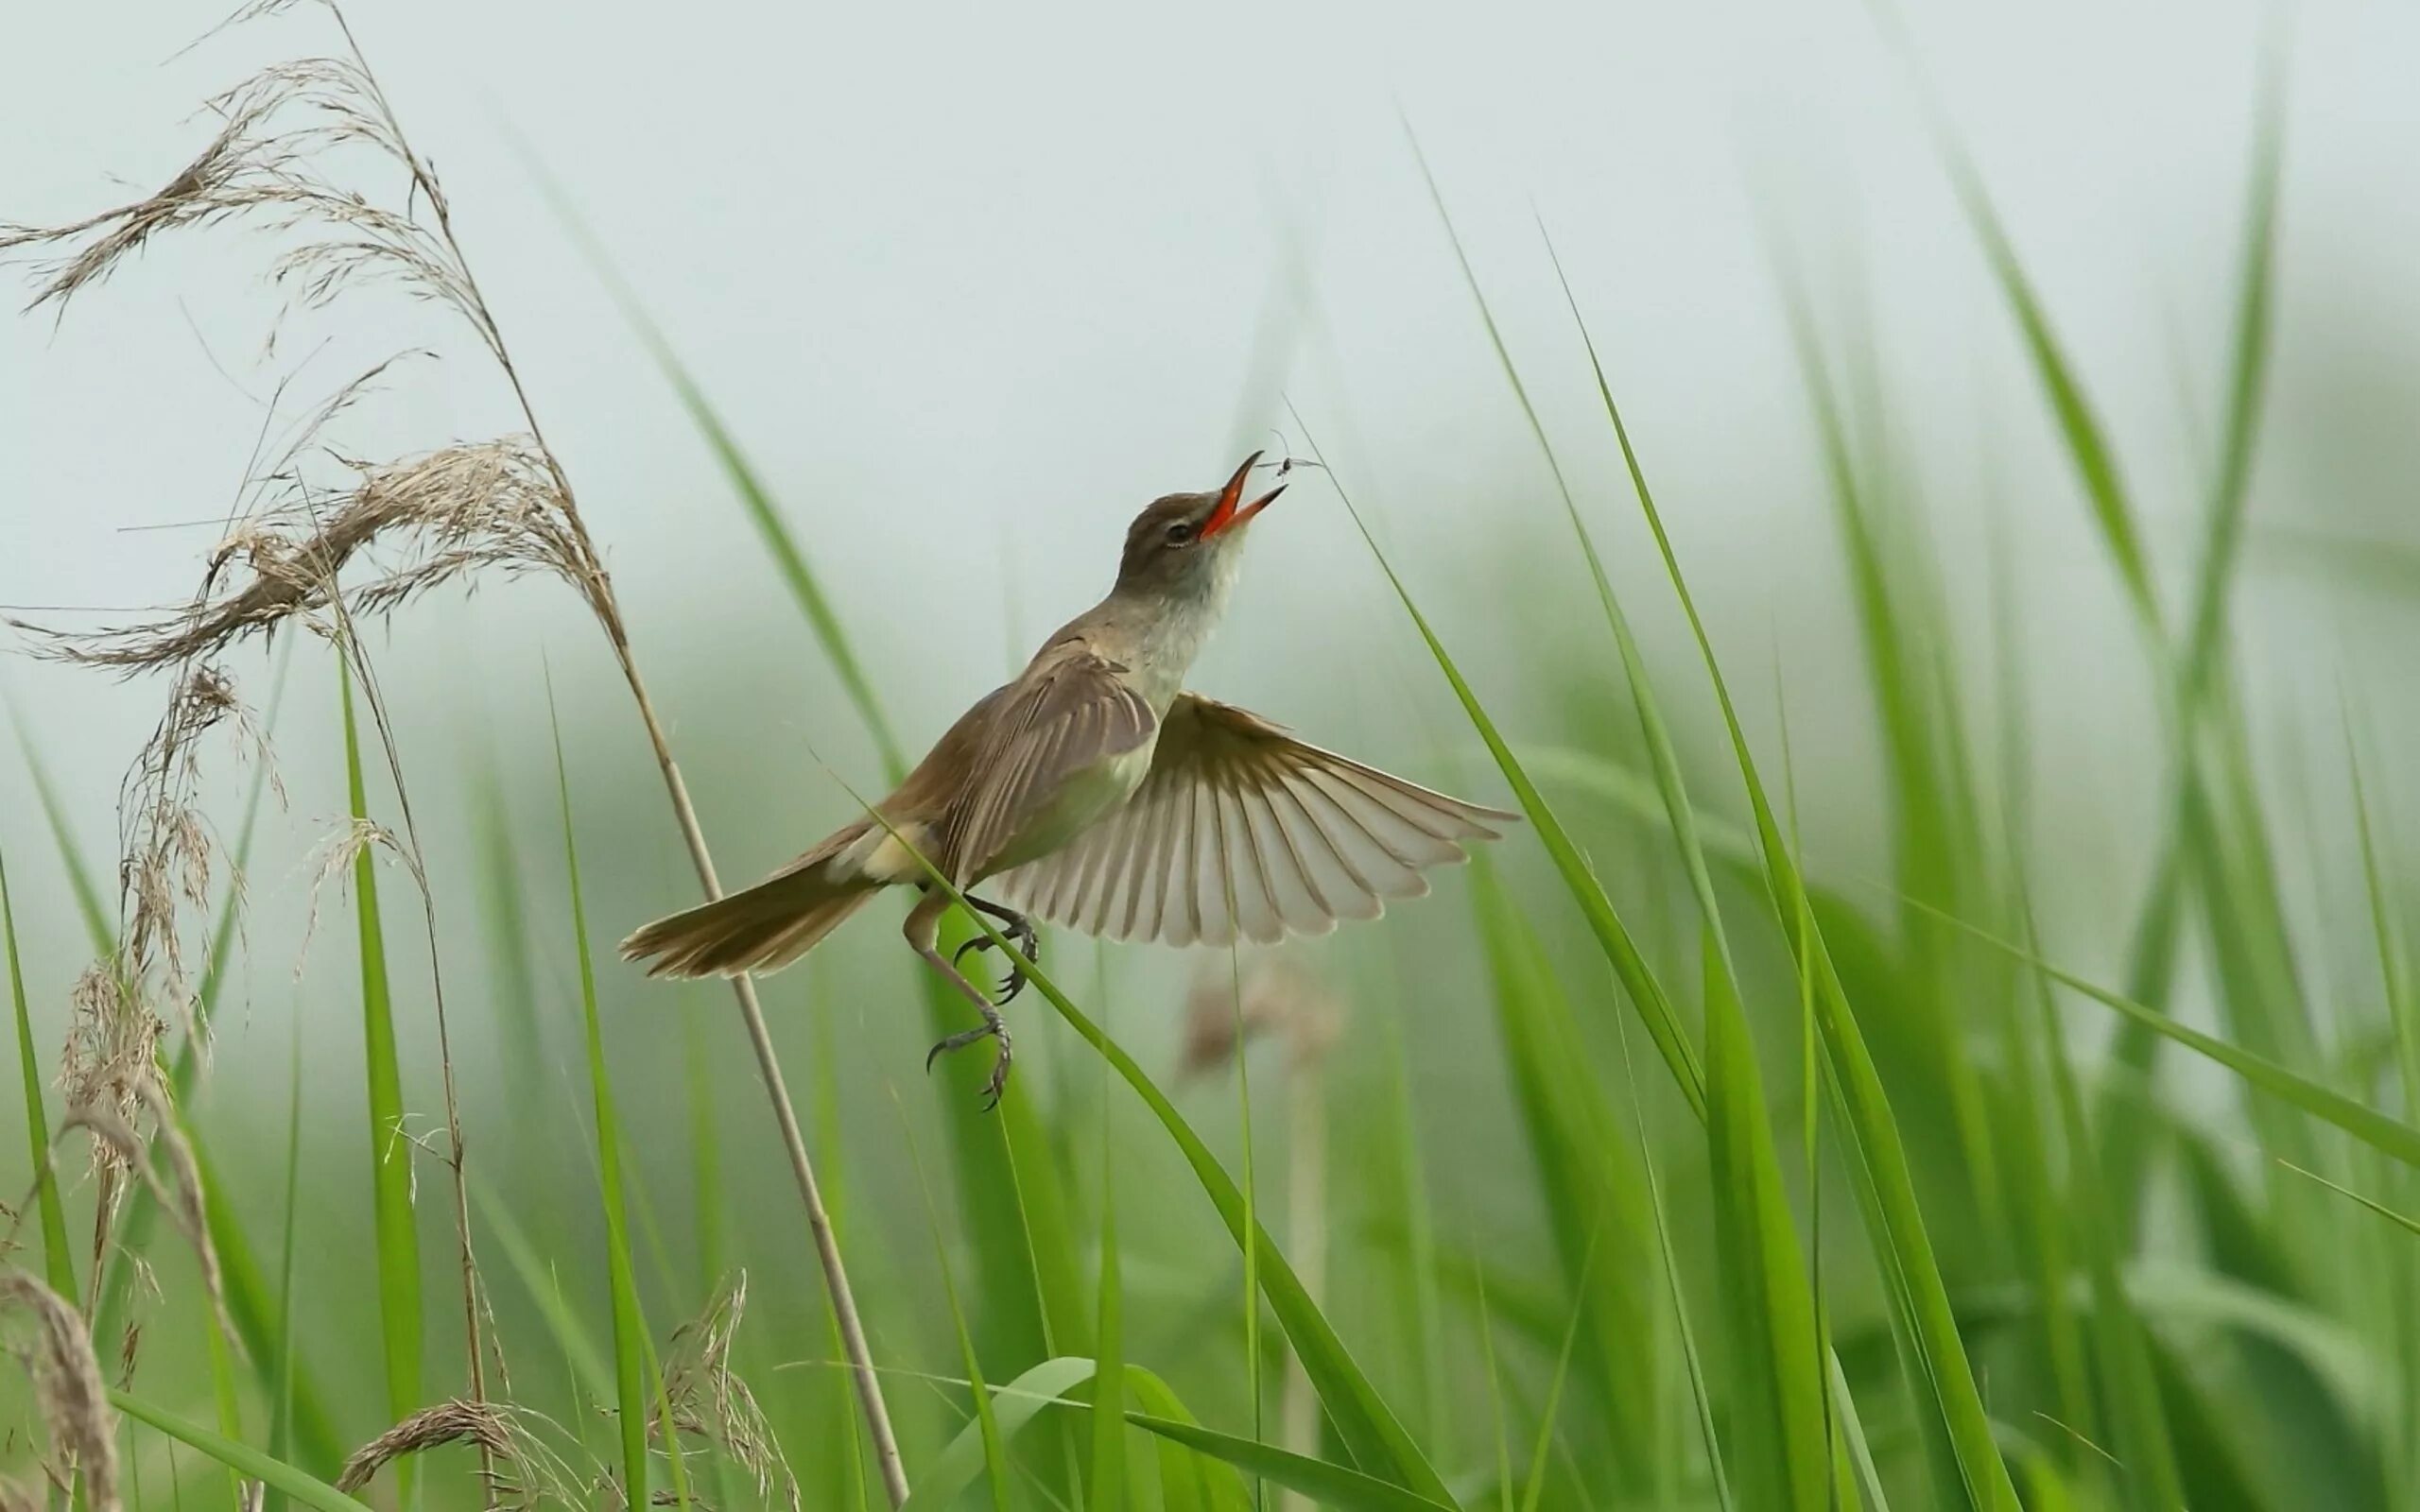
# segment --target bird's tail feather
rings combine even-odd
[[[852,826],[763,883],[643,926],[621,943],[624,959],[648,962],[648,976],[692,978],[771,971],[797,960],[869,900],[881,885],[861,875],[841,854],[849,844],[861,836],[863,826]]]

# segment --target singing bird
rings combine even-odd
[[[1518,816],[1462,801],[1302,742],[1258,714],[1183,690],[1186,676],[1230,598],[1249,525],[1285,490],[1283,483],[1246,505],[1239,500],[1261,455],[1255,452],[1219,490],[1169,494],[1149,505],[1129,527],[1115,584],[1103,600],[1053,633],[1015,679],[981,698],[951,727],[893,794],[758,885],[639,928],[621,947],[652,976],[697,977],[770,971],[800,958],[882,888],[909,885],[923,893],[904,925],[908,943],[977,1009],[981,1024],[935,1044],[927,1059],[990,1037],[997,1045],[986,1100],[996,1103],[1011,1064],[1011,1036],[994,1001],[959,972],[956,960],[993,942],[978,936],[946,960],[935,947],[949,896],[931,887],[926,860],[1031,959],[1039,959],[1033,915],[1099,937],[1218,946],[1330,932],[1340,919],[1376,918],[1386,901],[1426,893],[1424,868],[1466,859],[1463,843],[1499,838],[1492,825]],[[998,989],[1003,1005],[1026,984],[1015,965]]]

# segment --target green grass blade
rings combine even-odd
[[[1715,1503],[1721,1512],[1731,1512],[1735,1505],[1724,1468],[1711,1394],[1682,1287],[1679,1263],[1674,1252],[1638,1094],[1635,1069],[1626,1030],[1618,1037],[1635,1132],[1640,1143],[1648,1194],[1657,1240],[1658,1260],[1676,1329],[1699,1435],[1715,1494]]]
[[[1003,1428],[984,1377],[958,1291],[954,1269],[939,1216],[910,1133],[906,1141],[916,1174],[943,1288],[944,1298],[967,1377],[984,1477],[994,1512],[1011,1512],[1010,1465]],[[901,1113],[903,1133],[906,1127],[904,1108]]]
[[[1013,1442],[1026,1427],[1045,1410],[1095,1377],[1096,1361],[1062,1356],[1030,1367],[993,1394],[982,1389],[977,1377],[967,1383],[975,1392],[979,1415],[949,1441],[917,1479],[901,1512],[944,1512],[997,1458],[1001,1446]]]
[[[1967,922],[1940,914],[1936,916],[2043,973],[2052,981],[2114,1010],[2129,1020],[2228,1069],[2248,1084],[2325,1123],[2334,1125],[2361,1143],[2407,1165],[2420,1166],[2420,1130],[2349,1098],[2252,1052],[2176,1022],[2149,1007],[2054,966],[2024,947],[2005,941]]]
[[[2096,526],[2136,616],[2156,644],[2160,634],[2160,612],[2136,517],[2104,429],[2055,333],[1976,169],[1963,154],[1945,142],[1944,148],[1953,184],[1981,243],[1993,276],[2008,302],[2089,505]]]
[[[1710,1100],[1708,1137],[1716,1239],[1732,1336],[1734,1451],[1742,1499],[1748,1505],[1821,1512],[1828,1505],[1831,1480],[1825,1400],[1808,1279],[1781,1180],[1753,1043],[1721,949],[1710,926],[1705,938],[1706,1048]]]
[[[268,1383],[270,1424],[268,1450],[271,1458],[290,1459],[293,1434],[295,1363],[295,1320],[298,1296],[297,1268],[301,1217],[302,1015],[298,1011],[292,1031],[289,1064],[289,1091],[280,1258],[279,1312],[276,1338],[279,1349]],[[284,1512],[286,1501],[282,1494],[268,1497],[263,1512]]]
[[[1421,1494],[1450,1502],[1452,1494],[1355,1361],[1263,1226],[1250,1229],[1259,1261],[1261,1287],[1338,1432],[1357,1462],[1392,1473],[1401,1484]],[[909,847],[934,888],[951,899],[1008,962],[1014,962],[1061,1016],[1128,1084],[1169,1133],[1241,1252],[1246,1241],[1248,1220],[1241,1193],[1203,1142],[1138,1062],[1067,997],[1046,971],[1001,935],[988,919],[966,908],[962,894],[925,858]],[[866,812],[882,823],[882,815],[869,807]]]
[[[1873,1176],[1879,1226],[1870,1234],[1879,1259],[1905,1280],[1907,1310],[1927,1368],[1927,1396],[1955,1452],[1966,1500],[1980,1510],[2014,1512],[2018,1504],[2013,1481],[1996,1443],[1919,1206],[1904,1143],[1869,1050],[1808,901],[1806,884],[1783,837],[1717,658],[1590,339],[1590,363],[1641,507],[1713,687],[1754,815],[1774,906],[1801,969],[1812,974],[1826,1056],[1842,1098],[1851,1142]]]
[[[1104,1096],[1101,1108],[1101,1203],[1096,1340],[1098,1373],[1095,1379],[1092,1432],[1090,1505],[1094,1512],[1117,1512],[1129,1499],[1123,1389],[1125,1382],[1123,1305],[1115,1200],[1115,1147],[1110,1104]]]
[[[1253,1477],[1268,1481],[1313,1499],[1321,1504],[1352,1512],[1445,1512],[1449,1505],[1355,1470],[1248,1439],[1232,1436],[1193,1424],[1134,1412],[1128,1415],[1129,1423],[1221,1461]]]
[[[1672,1005],[1580,850],[1491,718],[1340,486],[1339,490],[1372,552],[1508,782],[1634,1005],[1693,1113],[1702,1120],[1705,1117],[1705,1093],[1703,1069]],[[1315,442],[1308,442],[1323,468],[1327,466]]]
[[[2372,926],[2406,1109],[2420,1112],[2420,990],[2415,990],[2407,944],[2395,921],[2377,845],[2362,765],[2348,727],[2346,740],[2351,792]]]
[[[1128,1410],[1125,1420],[1172,1444],[1348,1512],[1453,1512],[1453,1503],[1420,1495],[1346,1468],[1201,1427],[1158,1378],[1137,1366],[1128,1366],[1126,1390],[1153,1410]],[[984,1434],[995,1431],[1002,1443],[1011,1442],[1049,1406],[1089,1412],[1092,1404],[1077,1392],[1097,1374],[1097,1361],[1064,1356],[1036,1366],[998,1390],[987,1418],[967,1424],[930,1464],[902,1512],[924,1512],[945,1507],[980,1474],[986,1452]],[[978,1403],[992,1396],[977,1387]]]
[[[614,1368],[579,1313],[562,1295],[548,1263],[512,1211],[484,1182],[473,1179],[471,1194],[475,1208],[509,1268],[525,1290],[565,1359],[577,1388],[599,1403],[616,1399]]]
[[[166,1412],[146,1400],[113,1388],[110,1393],[111,1404],[127,1416],[197,1450],[245,1477],[258,1481],[316,1512],[372,1512],[364,1503],[292,1466]]]
[[[381,1336],[389,1421],[401,1421],[423,1406],[423,1307],[419,1248],[412,1197],[414,1147],[405,1129],[399,1055],[389,983],[372,847],[358,847],[353,862],[363,1019]],[[349,811],[356,825],[368,823],[368,804],[349,662],[338,657]],[[413,1505],[414,1469],[408,1459],[396,1466],[399,1501]]]
[[[1564,1391],[1584,1310],[1585,1274],[1580,1291],[1582,1301],[1575,1303],[1561,1341],[1527,1469],[1522,1481],[1521,1512],[1539,1512],[1548,1470],[1548,1452],[1555,1439]],[[1690,1361],[1693,1382],[1696,1378],[1693,1353]]]
[[[1560,988],[1534,928],[1511,900],[1492,861],[1482,856],[1474,862],[1472,897],[1508,1072],[1564,1281],[1581,1300],[1586,1348],[1581,1359],[1595,1395],[1591,1412],[1602,1421],[1601,1443],[1586,1445],[1587,1457],[1633,1478],[1654,1456],[1655,1432],[1651,1410],[1659,1373],[1652,1324],[1654,1303],[1647,1279],[1647,1235],[1651,1224],[1646,1195],[1606,1091],[1591,1069],[1591,1050],[1571,1003]],[[1599,1246],[1614,1251],[1609,1263],[1593,1263]]]
[[[2415,1235],[2420,1235],[2420,1219],[2405,1214],[2361,1193],[2310,1170],[2287,1162],[2281,1162],[2291,1172],[2333,1192],[2394,1225]]]
[[[2197,712],[2221,657],[2227,592],[2241,550],[2251,473],[2269,360],[2279,189],[2283,153],[2282,67],[2273,62],[2262,92],[2246,207],[2245,240],[2238,282],[2220,460],[2205,518],[2206,540],[2197,574],[2180,674],[2179,700],[2187,723]]]
[[[622,1143],[604,1046],[565,765],[558,723],[554,728],[554,745],[574,939],[579,968],[588,1070],[591,1084],[612,1303],[614,1384],[625,1493],[629,1506],[641,1507],[649,1504],[648,1418],[651,1397],[648,1334],[636,1287],[621,1165]],[[677,1430],[667,1421],[666,1431],[668,1451],[678,1457]]]
[[[92,873],[81,863],[81,851],[69,826],[64,811],[24,722],[11,720],[17,724],[21,750],[41,808],[59,852],[65,860],[71,891],[95,956],[112,954],[115,941],[115,922]]]
[[[1239,1128],[1239,1162],[1244,1217],[1242,1246],[1243,1295],[1241,1298],[1246,1378],[1255,1439],[1265,1437],[1260,1297],[1257,1235],[1259,1230],[1255,1161],[1248,1061],[1249,1031],[1244,1020],[1238,956],[1229,950],[1230,1000]],[[1255,1506],[1266,1502],[1265,1487],[1255,1484],[1253,1489]]]
[[[5,943],[22,1079],[30,1165],[35,1180],[46,1280],[60,1297],[79,1297],[61,1200],[53,1161],[43,1089],[7,879],[5,857],[0,855],[0,943]]]
[[[2049,992],[2036,972],[2037,1010],[2069,1160],[2067,1224],[2084,1251],[2095,1304],[2093,1333],[2125,1472],[2122,1482],[2133,1504],[2161,1512],[2183,1512],[2185,1493],[2142,1324],[2133,1307],[2120,1273],[2122,1248],[2100,1188],[2091,1136]]]

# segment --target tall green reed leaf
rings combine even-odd
[[[1878,1258],[1904,1280],[1907,1318],[1922,1351],[1927,1396],[1954,1452],[1967,1503],[1990,1512],[2013,1512],[2018,1503],[2013,1482],[1996,1446],[1915,1194],[1904,1143],[1863,1036],[1807,896],[1806,884],[1780,831],[1707,632],[1689,591],[1584,322],[1579,323],[1594,375],[1644,515],[1705,664],[1755,819],[1773,902],[1795,957],[1814,981],[1817,1012],[1832,1078],[1841,1096],[1851,1143],[1872,1177],[1879,1224],[1870,1234]]]
[[[1623,986],[1694,1115],[1706,1116],[1703,1070],[1668,996],[1646,965],[1646,960],[1578,848],[1481,704],[1340,487],[1338,490],[1375,558],[1507,781]],[[1324,470],[1325,460],[1305,429],[1306,442]]]
[[[1727,1304],[1723,1312],[1732,1344],[1733,1444],[1742,1497],[1750,1506],[1824,1512],[1832,1487],[1827,1413],[1809,1281],[1783,1188],[1753,1043],[1722,949],[1709,924],[1703,953],[1710,1115],[1707,1131],[1717,1246]]]
[[[632,1262],[622,1170],[622,1141],[604,1045],[565,765],[549,688],[549,704],[576,954],[579,967],[587,1068],[592,1090],[601,1204],[605,1220],[607,1262],[612,1303],[614,1383],[625,1496],[631,1507],[649,1504],[648,1423],[650,1407],[659,1386],[649,1368],[649,1345]],[[668,1452],[679,1457],[678,1429],[668,1419],[665,1426]]]
[[[0,856],[0,943],[5,943],[21,1072],[30,1166],[34,1175],[47,1283],[60,1297],[72,1298],[79,1295],[51,1148],[48,1125],[7,877],[5,856]]]
[[[2153,1512],[2182,1512],[2186,1498],[2175,1452],[2164,1416],[2142,1322],[2134,1310],[2120,1269],[2125,1245],[2115,1225],[2100,1184],[2100,1172],[2056,1009],[2039,972],[2033,974],[2041,1033],[2068,1160],[2066,1226],[2084,1253],[2095,1307],[2092,1333],[2117,1434],[2121,1482],[2131,1504]],[[2031,936],[2031,907],[2025,910]]]
[[[1006,1443],[959,1294],[953,1263],[934,1200],[902,1108],[900,1113],[903,1133],[916,1174],[943,1290],[943,1296],[967,1381],[980,1449],[984,1476],[994,1512],[1011,1512],[1010,1468]]]
[[[389,1421],[400,1421],[423,1406],[423,1302],[411,1164],[416,1148],[406,1127],[398,1046],[388,975],[372,839],[358,837],[352,863],[357,929],[381,1340]],[[357,829],[371,825],[349,662],[338,657],[347,788],[351,816]],[[407,1460],[396,1467],[399,1500],[406,1506],[413,1504],[414,1466]]]
[[[141,1398],[112,1388],[109,1401],[121,1413],[195,1449],[243,1476],[256,1481],[318,1512],[372,1512],[366,1504],[297,1468],[167,1412]]]
[[[268,1383],[270,1420],[268,1453],[281,1461],[291,1457],[296,1346],[294,1327],[299,1296],[297,1261],[302,1222],[301,1188],[302,1109],[302,1015],[296,1013],[289,1050],[288,1105],[280,1248],[277,1339],[280,1349]],[[263,1512],[284,1512],[286,1503],[283,1493],[268,1498]]]
[[[73,859],[67,868],[68,883],[80,918],[96,954],[109,955],[114,944],[115,933],[112,911],[103,898],[93,874],[79,864],[82,851],[76,840],[63,807],[24,722],[13,717],[11,722],[16,724],[20,747],[41,810],[60,854]]]

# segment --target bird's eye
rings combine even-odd
[[[1179,522],[1168,526],[1166,533],[1166,540],[1169,544],[1180,546],[1190,543],[1195,534],[1195,527],[1188,523]]]

